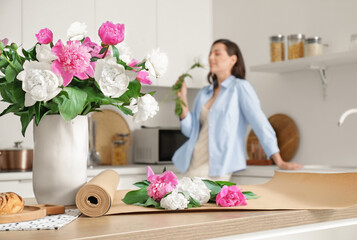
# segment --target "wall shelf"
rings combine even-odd
[[[327,96],[326,89],[327,91],[327,74],[326,70],[332,66],[345,65],[357,63],[357,51],[346,51],[348,52],[343,52],[327,54],[319,56],[308,57],[271,63],[267,64],[253,66],[249,69],[253,72],[279,73],[286,73],[299,71],[314,70],[319,72],[321,80],[323,87],[323,94],[325,99]]]
[[[355,63],[357,63],[357,51],[348,51],[346,52],[332,53],[318,56],[308,57],[271,63],[260,65],[253,66],[249,69],[253,72],[257,72],[280,73],[284,73],[297,71],[308,70],[318,67],[318,68],[322,67],[326,68],[331,66],[344,65]]]

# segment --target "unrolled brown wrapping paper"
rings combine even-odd
[[[337,209],[350,207],[357,204],[357,172],[353,173],[341,173],[331,174],[309,173],[275,172],[274,177],[268,182],[264,184],[254,185],[237,185],[244,191],[251,191],[258,195],[258,199],[247,200],[247,206],[229,207],[219,207],[214,204],[206,204],[198,208],[191,208],[184,211],[188,211],[241,210],[272,210],[295,209]],[[129,205],[124,204],[121,200],[129,190],[118,190],[113,193],[113,201],[109,209],[105,214],[139,213],[150,212],[163,212],[166,210]]]
[[[79,210],[84,214],[91,217],[96,217],[101,216],[106,214],[112,205],[114,201],[114,196],[120,179],[118,173],[112,170],[105,170],[92,179],[86,184],[77,192],[76,199],[76,205]]]

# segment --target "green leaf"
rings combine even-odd
[[[8,65],[8,61],[4,58],[6,57],[0,56],[0,68],[5,67]]]
[[[144,204],[145,207],[148,207],[153,206],[158,209],[163,209],[160,207],[160,203],[157,202],[152,198],[150,196]]]
[[[163,173],[167,171],[166,166],[164,166],[164,168],[162,172]]]
[[[3,112],[1,112],[0,116],[4,116],[3,115],[13,112],[11,113],[15,113],[21,110],[22,109],[21,106],[20,106],[17,104],[11,104],[13,105],[9,105]]]
[[[201,206],[199,202],[200,201],[198,201],[194,198],[190,196],[189,201],[188,208],[196,207],[200,207]]]
[[[133,98],[137,98],[140,96],[141,86],[140,82],[136,79],[134,80],[129,82],[128,90],[122,95],[118,98],[117,97],[118,101],[128,104],[130,103],[130,99]]]
[[[14,63],[14,65],[18,74],[20,72],[23,70],[23,66],[22,65],[19,61],[15,60]]]
[[[118,62],[119,58],[119,52],[117,48],[113,45],[112,48],[113,52],[113,56],[117,59]]]
[[[3,42],[0,41],[0,51],[4,50],[5,46],[4,46]]]
[[[260,197],[258,196],[254,193],[250,191],[245,191],[241,192],[243,193],[247,200],[254,199],[256,199]]]
[[[6,80],[9,82],[13,82],[16,77],[17,73],[15,69],[10,65],[9,64],[6,68],[5,75]]]
[[[124,106],[120,105],[115,105],[117,108],[121,110],[124,114],[133,116],[132,110],[129,109]]]
[[[100,50],[99,54],[104,54],[104,53],[108,48],[109,47],[104,47]]]
[[[220,192],[222,187],[217,183],[213,181],[205,179],[201,180],[206,184],[207,188],[211,190],[210,195],[211,196],[210,199],[211,201],[215,201],[216,197],[216,195]]]
[[[22,127],[22,131],[21,131],[23,136],[25,136],[26,130],[29,124],[33,118],[34,117],[35,109],[33,106],[29,108],[27,109],[29,110],[19,113],[20,117],[20,119]]]
[[[237,184],[232,182],[226,181],[214,181],[222,187],[225,185],[228,186],[236,185]]]
[[[142,180],[144,181],[137,182],[132,185],[139,187],[140,188],[146,187],[150,185],[150,182],[146,180]]]
[[[145,203],[146,203],[149,197],[147,193],[147,188],[145,187],[137,190],[129,191],[122,200],[125,203],[131,205],[138,203],[144,204]]]
[[[62,117],[67,121],[71,120],[81,113],[85,104],[87,96],[86,92],[78,88],[74,87],[65,87],[60,94],[56,96],[53,100],[54,101],[58,104],[59,111]]]

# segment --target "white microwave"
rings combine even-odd
[[[188,138],[182,134],[180,129],[176,128],[142,128],[134,131],[134,143],[133,141],[134,149],[134,163],[159,164],[163,164],[172,163],[172,158],[175,152]]]

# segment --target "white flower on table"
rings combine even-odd
[[[145,66],[149,71],[150,74],[156,78],[158,78],[160,77],[166,72],[168,64],[168,58],[166,54],[167,53],[160,52],[160,50],[159,49],[155,49],[148,53],[147,56]]]
[[[154,97],[149,94],[147,94],[137,99],[133,98],[131,100],[130,106],[127,108],[131,109],[134,115],[133,118],[135,122],[139,122],[146,121],[149,117],[151,118],[155,116],[159,110],[158,102],[156,101]]]
[[[23,66],[24,70],[19,73],[17,77],[22,83],[22,88],[25,92],[25,106],[28,107],[34,105],[38,101],[48,101],[55,97],[62,89],[59,87],[63,84],[63,79],[59,76],[55,74],[51,71],[51,65],[50,63],[30,61],[25,61]]]
[[[206,203],[209,201],[210,197],[210,191],[205,184],[200,178],[196,177],[194,177],[191,181],[191,178],[187,177],[183,177],[179,182],[176,188],[179,191],[184,192],[188,192],[190,196],[199,201],[201,205]]]
[[[68,30],[67,31],[67,35],[68,39],[72,41],[77,40],[81,40],[85,38],[87,34],[87,25],[84,23],[77,22],[73,22],[70,26]]]
[[[36,57],[39,62],[43,62],[52,63],[56,58],[57,60],[57,56],[55,56],[51,51],[51,47],[47,44],[39,44],[37,45],[36,46]]]
[[[95,79],[99,85],[101,90],[105,96],[115,98],[119,97],[127,91],[128,89],[129,82],[135,79],[137,74],[136,72],[128,71],[121,65],[117,63],[115,57],[106,57],[108,58],[98,60],[96,64],[95,73],[94,75]]]
[[[189,200],[185,198],[184,194],[176,191],[177,190],[175,190],[165,197],[161,199],[160,204],[161,207],[168,210],[179,210],[186,209],[189,203]]]

